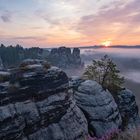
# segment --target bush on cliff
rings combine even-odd
[[[123,132],[119,133],[117,135],[116,134],[112,140],[140,140],[140,130],[138,127],[137,129],[127,130]]]
[[[107,135],[105,135],[101,138],[92,137],[88,136],[89,137],[85,140],[140,140],[140,130],[138,127],[137,129],[127,130],[126,131],[114,130],[107,133],[105,134]]]
[[[0,71],[0,83],[3,82],[8,81],[10,78],[10,73],[8,72]]]
[[[116,93],[122,89],[122,85],[124,82],[124,78],[120,76],[120,72],[117,68],[116,64],[114,64],[112,60],[106,55],[100,60],[93,60],[92,64],[88,66],[87,67],[84,73],[84,77],[87,79],[94,80],[98,82],[100,84],[101,84],[104,89],[108,89],[111,93]]]

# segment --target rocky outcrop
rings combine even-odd
[[[57,49],[57,48],[51,50],[50,55],[49,53],[48,59],[52,65],[53,65],[57,66],[61,68],[66,68],[64,69],[69,68],[82,67],[83,65],[82,61],[81,60],[80,53],[80,49],[76,48],[73,49],[73,51],[72,53],[70,48],[62,47],[61,47]]]
[[[74,93],[74,96],[76,100],[77,105],[79,106],[84,113],[88,121],[89,128],[89,132],[93,135],[99,137],[101,137],[110,131],[118,129],[121,125],[122,122],[121,117],[118,110],[117,105],[114,100],[112,96],[109,92],[104,90],[97,82],[89,80],[84,81],[86,82],[82,82]]]
[[[2,90],[7,83],[5,82],[9,81],[10,77],[10,73],[4,69],[3,63],[1,57],[0,58],[0,92]]]
[[[80,53],[80,49],[78,48],[74,48],[72,54],[73,64],[77,66],[82,65],[81,60]]]
[[[0,71],[4,69],[3,63],[1,57],[0,58]]]
[[[138,112],[138,106],[137,106],[134,94],[130,91],[131,90],[126,89],[124,90],[123,90],[119,92],[117,97],[116,102],[118,104],[118,108],[122,118],[123,121],[123,125],[122,123],[123,128],[134,128],[140,125],[140,120]]]
[[[139,121],[138,108],[136,104],[135,97],[133,93],[127,89],[123,90],[117,94],[117,98],[114,99],[108,90],[104,90],[97,82],[90,80],[85,80],[81,78],[77,77],[68,78],[66,74],[59,68],[50,66],[48,63],[41,60],[34,59],[28,59],[23,61],[17,69],[13,69],[9,72],[4,71],[0,71],[0,140],[85,140],[85,138],[89,133],[93,136],[100,138],[104,136],[110,132],[114,132],[115,130],[122,129],[122,125],[125,128],[133,128],[139,125]],[[76,49],[74,52],[74,56],[77,56],[78,52]]]
[[[13,70],[11,76],[11,80],[7,84],[1,83],[0,85],[3,86],[3,90],[0,90],[0,140],[84,140],[84,139],[88,132],[87,127],[87,122],[81,110],[77,106],[71,95],[68,91],[69,91],[68,78],[66,74],[61,70],[55,67],[51,67],[46,63],[42,61],[36,60],[28,60],[23,62],[18,69]]]
[[[73,90],[77,89],[80,85],[80,84],[86,80],[82,79],[82,77],[76,76],[71,76],[69,79],[69,85],[72,89],[73,87]]]

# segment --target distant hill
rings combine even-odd
[[[108,46],[111,48],[120,48],[133,49],[135,48],[140,49],[140,45],[131,46],[123,45],[116,45],[112,46]],[[98,46],[94,45],[96,46],[87,46],[79,47],[77,48],[84,49],[88,49],[92,48],[97,49],[104,47],[105,46],[98,45],[100,46],[96,45]]]

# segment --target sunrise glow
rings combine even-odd
[[[106,47],[109,47],[110,46],[112,42],[110,41],[105,41],[100,44]]]
[[[69,0],[0,0],[0,42],[6,45],[10,45],[21,44],[26,47],[38,46],[43,47],[53,47],[60,46],[64,45],[69,47],[97,45],[101,44],[106,46],[110,46],[111,42],[105,39],[109,38],[113,41],[113,45],[135,45],[140,44],[140,5],[140,0],[91,0],[79,0],[77,5],[77,1],[73,0],[67,1]]]

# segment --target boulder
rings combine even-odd
[[[74,96],[76,100],[76,103],[81,109],[84,113],[88,121],[89,130],[90,134],[91,134],[97,137],[101,137],[107,134],[108,132],[116,130],[120,128],[122,122],[117,105],[114,100],[114,99],[110,93],[108,92],[110,91],[105,91],[97,82],[89,80],[85,80],[87,81],[82,82],[77,89],[78,90],[74,90]]]
[[[68,78],[66,74],[60,69],[56,67],[46,67],[47,63],[37,60],[30,60],[25,62],[16,69],[12,71],[11,77],[10,81],[6,84],[4,89],[0,91],[0,139],[3,140],[64,140],[84,140],[88,134],[87,121],[83,113],[77,106],[74,101],[72,96],[69,91],[69,87]]]
[[[135,96],[132,91],[128,90],[129,89],[125,89],[119,92],[117,97],[116,102],[118,106],[118,108],[122,118],[123,124],[122,123],[123,128],[129,128],[129,129],[138,127],[140,124],[140,120],[138,112],[138,107],[136,103]]]

